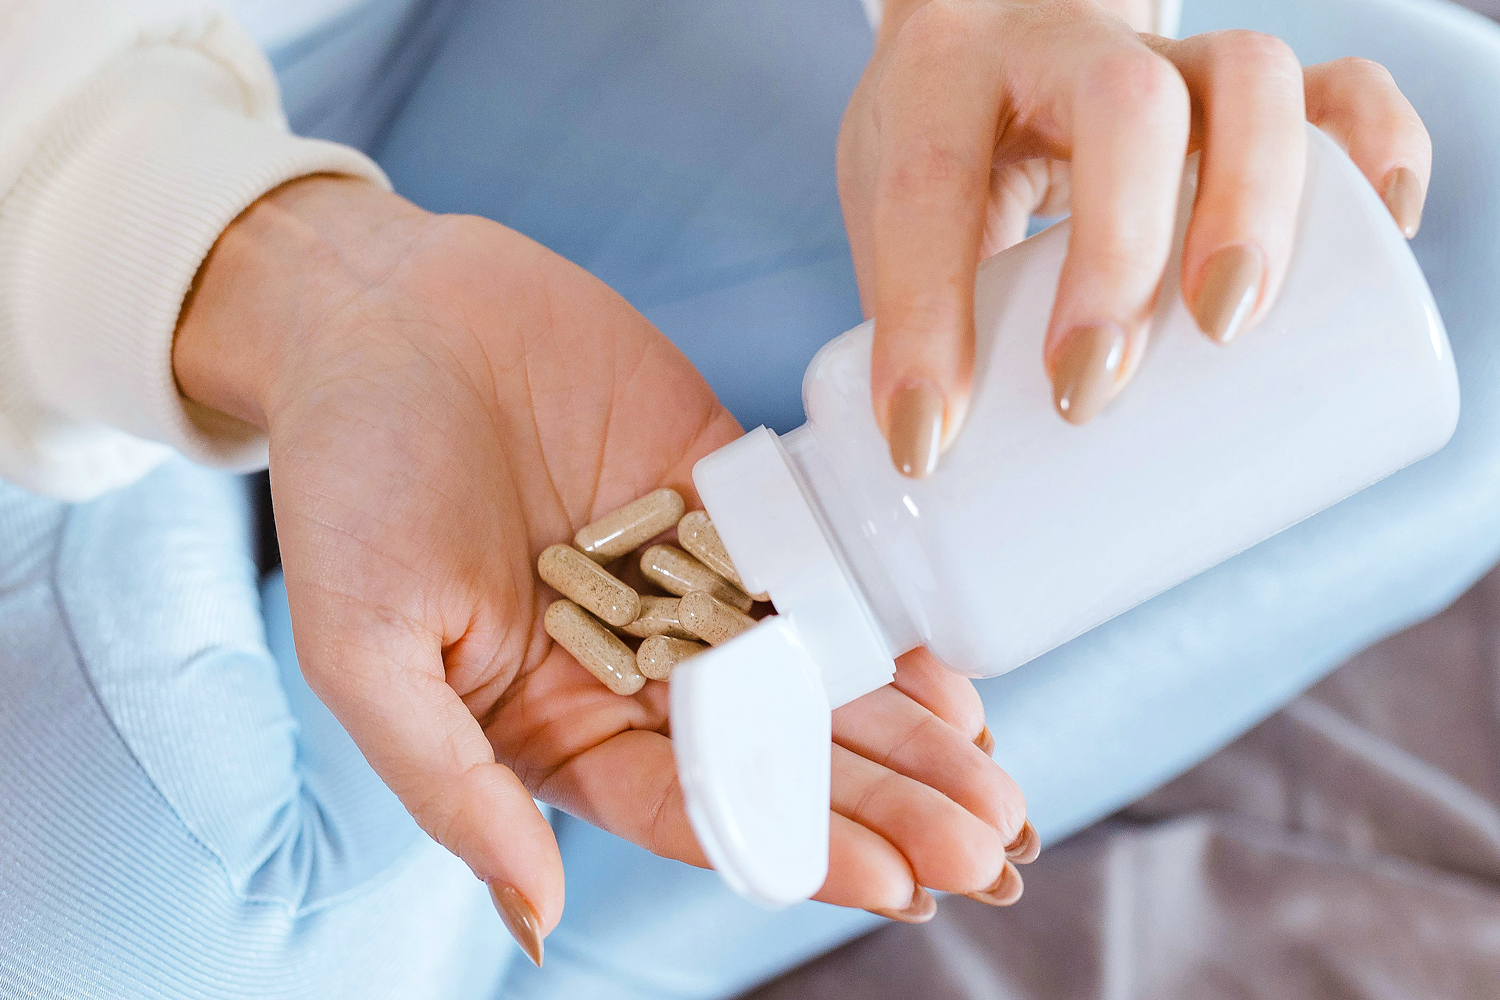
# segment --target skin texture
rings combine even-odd
[[[668,485],[696,505],[689,472],[695,460],[741,432],[694,369],[649,323],[597,279],[509,229],[483,219],[432,216],[371,185],[346,179],[306,178],[260,200],[226,231],[206,263],[181,321],[173,357],[180,388],[192,399],[270,430],[272,491],[299,657],[307,679],[426,831],[465,861],[512,908],[510,924],[523,937],[554,928],[564,907],[563,872],[551,830],[532,802],[533,795],[667,857],[706,864],[687,823],[666,731],[667,687],[654,681],[630,698],[609,692],[545,634],[542,616],[555,595],[533,576],[538,553],[627,501]],[[982,707],[972,686],[920,652],[902,658],[896,682],[835,713],[831,867],[819,898],[844,905],[909,913],[918,885],[969,893],[994,884],[1026,816],[1021,792],[974,742],[983,727]],[[538,915],[530,926],[516,894]]]
[[[1350,58],[1303,69],[1283,41],[1248,31],[1219,32],[1178,41],[1137,33],[1147,6],[1134,0],[1105,5],[1087,0],[892,0],[877,37],[875,53],[846,111],[838,148],[839,189],[865,311],[877,318],[872,377],[873,406],[898,468],[919,467],[920,443],[935,434],[947,448],[962,425],[971,387],[974,354],[973,285],[977,262],[1021,240],[1031,215],[1072,212],[1072,235],[1041,359],[1055,382],[1069,339],[1102,324],[1116,324],[1127,337],[1123,362],[1107,375],[1110,398],[1123,389],[1143,357],[1149,320],[1170,247],[1182,157],[1202,149],[1201,175],[1182,260],[1182,293],[1207,333],[1223,344],[1254,326],[1274,302],[1285,274],[1303,179],[1306,119],[1342,143],[1409,235],[1415,232],[1430,175],[1430,142],[1419,119],[1383,67]],[[941,428],[914,432],[905,388],[927,382],[943,393]],[[1241,248],[1234,267],[1208,262],[1225,248]]]

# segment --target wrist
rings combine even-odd
[[[181,310],[172,352],[173,370],[181,394],[194,402],[266,430],[278,399],[299,372],[314,343],[336,326],[362,293],[377,284],[429,214],[369,181],[344,176],[316,175],[294,180],[262,196],[226,228],[203,263]]]

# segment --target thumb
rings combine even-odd
[[[560,854],[552,829],[518,776],[495,760],[494,750],[475,717],[447,681],[440,638],[415,625],[368,612],[341,610],[342,614],[305,616],[315,625],[305,644],[298,635],[298,654],[310,685],[340,720],[373,767],[429,836],[460,858],[486,885],[507,927],[535,964],[542,963],[544,937],[557,925],[563,910],[564,878]],[[329,621],[341,622],[336,628],[316,627]]]

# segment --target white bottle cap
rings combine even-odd
[[[767,906],[783,906],[812,896],[825,881],[828,866],[831,755],[831,713],[814,663],[798,642],[790,621],[773,617],[726,644],[696,656],[674,669],[669,688],[673,747],[690,823],[708,859],[732,889]]]
[[[783,905],[810,897],[827,877],[832,709],[892,681],[896,670],[890,648],[840,558],[774,433],[761,427],[699,461],[693,477],[703,503],[748,590],[769,592],[778,614],[738,637],[681,664],[673,672],[670,688],[671,723],[675,756],[690,820],[700,845],[731,888],[767,905]]]

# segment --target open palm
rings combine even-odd
[[[298,651],[306,677],[427,832],[461,857],[482,879],[529,902],[544,933],[561,917],[564,884],[556,844],[533,795],[667,857],[706,865],[687,823],[667,732],[666,685],[653,682],[628,699],[609,692],[545,634],[541,617],[554,595],[533,576],[536,554],[612,508],[665,484],[692,500],[691,465],[741,432],[688,361],[634,309],[597,279],[509,229],[481,219],[428,216],[391,195],[316,178],[274,195],[260,210],[315,219],[300,251],[283,247],[271,269],[302,259],[300,280],[320,289],[316,305],[289,310],[301,331],[257,384],[271,438],[272,489]],[[1013,783],[975,743],[984,723],[975,689],[920,652],[903,658],[896,681],[835,713],[831,869],[819,899],[921,919],[933,908],[922,887],[981,893],[1004,876],[1007,847],[1023,828],[1025,803]],[[390,219],[357,226],[327,220],[349,213],[389,213]],[[204,287],[193,310],[209,310],[230,291]]]

